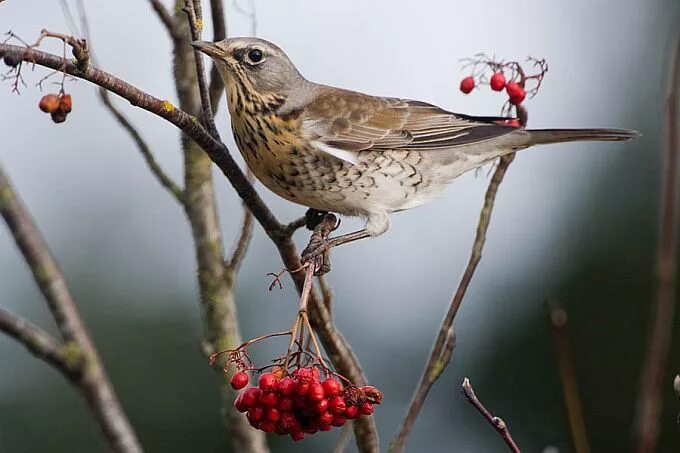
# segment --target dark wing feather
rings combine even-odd
[[[303,118],[303,131],[309,139],[321,145],[324,151],[340,150],[340,154],[359,152],[365,150],[439,150],[486,141],[512,132],[516,127],[503,125],[496,123],[509,119],[501,117],[475,117],[452,113],[430,104],[418,101],[389,98],[374,97],[350,91],[329,88],[306,107]],[[341,156],[336,156],[348,160],[352,160]]]

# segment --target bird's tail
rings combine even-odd
[[[642,134],[633,130],[613,129],[530,129],[525,131],[528,135],[526,145],[530,146],[536,145],[577,141],[627,141],[638,137]]]

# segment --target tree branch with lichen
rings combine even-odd
[[[0,167],[0,213],[33,275],[35,281],[49,308],[61,337],[60,343],[37,328],[3,310],[0,317],[0,329],[25,345],[30,351],[62,372],[72,384],[80,390],[113,451],[125,453],[136,453],[142,450],[135,433],[123,410],[77,307],[63,274],[34,222],[8,179]]]

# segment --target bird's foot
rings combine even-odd
[[[314,266],[314,275],[323,275],[331,271],[331,266],[328,251],[335,245],[333,240],[328,239],[328,236],[339,227],[340,223],[335,215],[310,209],[307,213],[308,225],[308,229],[310,224],[310,216],[315,223],[313,229],[313,233],[307,246],[302,252],[301,257],[303,266],[309,263]]]

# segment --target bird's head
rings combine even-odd
[[[285,97],[301,83],[304,79],[286,55],[279,47],[272,43],[262,39],[250,37],[236,37],[217,42],[193,41],[191,45],[212,58],[217,66],[228,87],[237,84],[235,88],[253,91],[262,95],[276,95]]]

